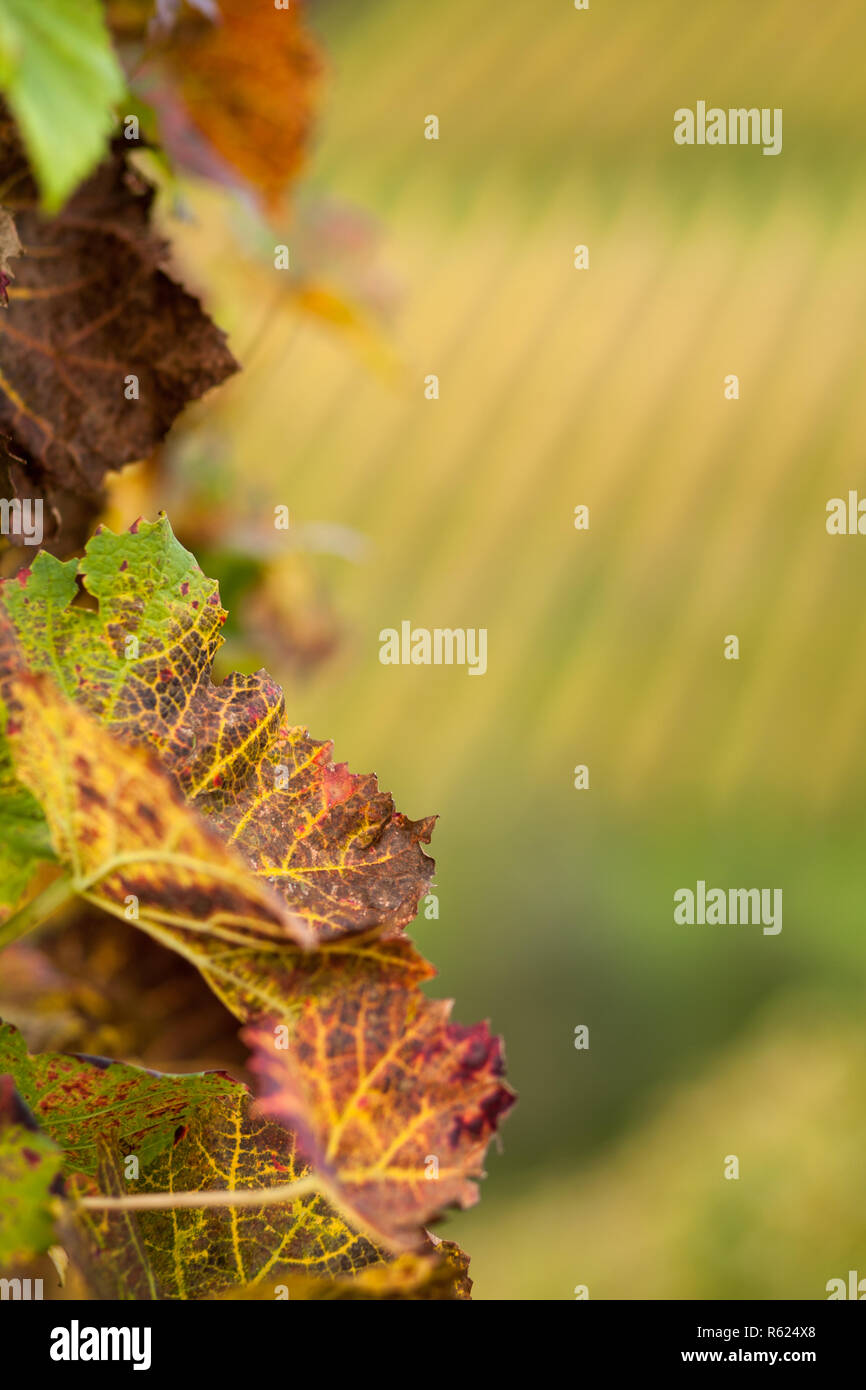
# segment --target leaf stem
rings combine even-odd
[[[96,1195],[79,1198],[80,1205],[90,1209],[113,1210],[145,1210],[202,1207],[258,1207],[291,1201],[320,1190],[320,1181],[315,1177],[308,1177],[293,1182],[261,1189],[205,1189],[196,1191],[130,1194],[123,1196]]]
[[[0,926],[0,950],[38,926],[55,911],[76,896],[77,888],[72,876],[65,873],[54,879],[39,893],[24,905]]]

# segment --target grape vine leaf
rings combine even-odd
[[[40,865],[49,863],[55,859],[48,826],[38,801],[17,779],[13,768],[10,749],[5,735],[6,713],[0,706],[0,922],[4,919],[22,898]]]
[[[241,1035],[254,1054],[250,1065],[261,1088],[260,1110],[296,1132],[300,1148],[341,1206],[372,1237],[395,1248],[417,1248],[418,1230],[453,1205],[467,1207],[475,1203],[484,1154],[499,1122],[514,1102],[514,1095],[503,1082],[504,1060],[500,1039],[491,1036],[485,1023],[467,1027],[449,1021],[451,1002],[430,1000],[417,991],[349,989],[307,999],[288,1049],[279,1030],[264,1022],[247,1027]]]
[[[413,822],[396,812],[392,798],[379,790],[375,777],[351,774],[344,764],[333,764],[331,743],[313,741],[304,728],[288,726],[282,692],[266,672],[231,676],[217,686],[210,675],[224,617],[216,584],[205,577],[163,517],[155,523],[138,522],[128,534],[115,535],[103,528],[90,540],[83,560],[63,562],[41,552],[30,569],[0,586],[0,694],[18,671],[49,673],[64,696],[89,712],[118,740],[150,747],[190,804],[245,863],[260,886],[274,893],[320,944],[371,931],[396,936],[413,917],[435,867],[421,847],[429,841],[435,817]],[[75,604],[79,584],[99,605],[96,611]]]
[[[192,964],[154,940],[133,923],[86,908],[44,924],[37,935],[28,935],[4,948],[0,962],[0,1016],[20,1029],[34,1051],[68,1051],[122,1057],[146,1067],[172,1071],[182,1057],[186,1069],[196,1071],[225,1067],[244,1069],[247,1054],[237,1038],[237,1023]]]
[[[0,1071],[9,1072],[44,1133],[62,1149],[65,1186],[72,1195],[197,1191],[212,1188],[233,1190],[281,1185],[307,1176],[310,1168],[296,1154],[293,1136],[278,1124],[255,1113],[249,1089],[224,1074],[162,1075],[117,1062],[59,1054],[30,1055],[16,1030],[0,1025]],[[78,1210],[76,1239],[68,1240],[103,1297],[201,1298],[234,1285],[247,1286],[295,1273],[321,1278],[352,1275],[389,1257],[366,1236],[353,1230],[323,1196],[311,1192],[292,1201],[246,1208],[198,1207],[145,1211]],[[137,1157],[139,1178],[125,1178],[126,1159]]]
[[[307,929],[268,887],[251,875],[238,855],[190,808],[150,751],[118,742],[73,702],[66,700],[47,677],[26,675],[8,684],[7,697],[13,716],[6,731],[19,779],[39,802],[45,814],[57,859],[71,871],[73,889],[81,898],[111,913],[170,932],[176,927],[231,944],[255,943],[263,938],[305,946],[310,938]]]
[[[352,1276],[341,1276],[330,1280],[304,1275],[284,1275],[281,1281],[241,1288],[236,1286],[216,1294],[217,1298],[236,1300],[284,1299],[314,1301],[466,1301],[471,1299],[472,1281],[468,1273],[469,1259],[456,1243],[439,1240],[427,1232],[429,1254],[405,1253],[383,1264],[373,1265]]]
[[[22,1034],[9,1023],[0,1022],[0,1074],[12,1076],[16,1089],[42,1131],[63,1151],[64,1173],[96,1176],[100,1142],[109,1137],[117,1153],[136,1155],[143,1169],[155,1163],[171,1144],[178,1127],[188,1122],[198,1107],[206,1109],[216,1103],[226,1087],[225,1078],[214,1072],[181,1077],[150,1071],[102,1058],[92,1058],[60,1053],[29,1054]]]
[[[101,157],[114,124],[113,107],[125,90],[125,80],[111,44],[100,0],[4,0],[0,10],[0,86],[25,138],[29,157],[41,185],[43,207],[55,212]]]
[[[301,0],[284,9],[271,5],[250,6],[247,0],[218,0],[212,5],[199,0],[196,9],[163,4],[155,16],[153,0],[109,0],[108,21],[130,68],[132,85],[157,115],[160,143],[176,163],[215,181],[245,185],[259,194],[270,208],[275,208],[301,165],[310,130],[322,66],[318,50],[303,21]]]
[[[116,146],[58,214],[47,220],[38,212],[36,186],[12,121],[0,113],[0,185],[24,253],[17,261],[7,309],[0,319],[0,435],[26,475],[30,493],[55,506],[59,496],[77,494],[88,499],[94,514],[106,472],[149,455],[184,407],[237,370],[223,334],[208,318],[197,301],[165,272],[166,246],[149,227],[154,189],[130,166],[123,150]]]
[[[55,1144],[40,1131],[32,1115],[16,1090],[13,1076],[4,1073],[0,1065],[0,1269],[29,1260],[48,1251],[54,1241],[54,1226],[59,1204],[57,1200],[62,1154]]]

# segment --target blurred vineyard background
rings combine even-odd
[[[315,660],[284,663],[291,713],[359,771],[374,769],[407,815],[441,814],[434,840],[441,917],[415,926],[462,1021],[488,1015],[507,1040],[510,1074],[521,1096],[477,1208],[447,1226],[472,1252],[477,1298],[569,1298],[584,1283],[593,1297],[822,1298],[827,1279],[866,1268],[864,826],[866,822],[866,542],[826,535],[826,500],[866,485],[864,84],[866,13],[856,0],[696,6],[681,0],[623,0],[577,13],[568,0],[440,0],[435,4],[311,5],[330,67],[319,133],[286,235],[296,272],[290,292],[233,202],[212,191],[190,191],[185,221],[166,214],[181,265],[220,318],[247,370],[204,404],[183,437],[184,464],[200,482],[197,530],[228,509],[239,535],[288,504],[293,551],[271,573],[272,601],[237,627],[225,663],[274,664],[269,635],[287,605]],[[773,938],[754,928],[674,927],[672,892],[700,878],[722,886],[783,887],[784,931]],[[672,111],[696,103],[784,108],[784,150],[675,148]],[[380,666],[378,632],[406,618],[416,625],[489,628],[489,671]],[[725,634],[740,636],[740,662],[722,660]],[[724,376],[741,376],[740,402],[723,399]],[[590,791],[572,789],[575,764],[589,764]],[[723,1180],[724,1156],[739,1155],[740,1182]],[[572,268],[576,243],[590,246],[590,271]],[[589,533],[572,528],[578,503],[590,506]],[[440,376],[441,399],[424,400],[426,374]],[[442,123],[438,143],[422,138],[429,113]],[[591,1028],[588,1053],[572,1046],[579,1023]]]

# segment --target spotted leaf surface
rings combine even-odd
[[[19,779],[43,807],[57,860],[69,870],[74,891],[89,902],[142,925],[151,924],[168,935],[175,929],[204,934],[227,943],[254,942],[263,938],[306,945],[306,929],[265,886],[250,875],[243,863],[189,807],[154,757],[142,748],[130,747],[113,738],[85,712],[64,698],[47,677],[25,676],[9,684],[9,702],[14,715],[7,732]]]
[[[293,1130],[315,1170],[326,1178],[338,1201],[363,1227],[395,1248],[417,1246],[420,1229],[450,1205],[469,1206],[478,1199],[475,1178],[482,1175],[483,1156],[500,1120],[514,1100],[503,1080],[502,1046],[484,1024],[466,1027],[449,1022],[450,1002],[429,1000],[418,992],[348,989],[323,999],[311,998],[304,1007],[290,1050],[281,1046],[280,1032],[265,1024],[248,1027],[243,1036],[253,1053],[252,1068],[261,1083],[260,1109]]]
[[[9,1068],[44,1133],[63,1151],[63,1172],[73,1195],[191,1192],[279,1186],[307,1176],[310,1167],[297,1155],[294,1137],[277,1123],[255,1113],[248,1088],[221,1073],[171,1077],[122,1064],[60,1054],[29,1055],[14,1028],[0,1026],[0,1068]],[[234,1286],[249,1287],[290,1274],[324,1279],[352,1276],[387,1257],[368,1237],[353,1230],[318,1192],[291,1201],[244,1208],[206,1207],[148,1211],[78,1210],[73,1245],[99,1297],[197,1299]],[[132,1156],[137,1159],[137,1178],[126,1177]]]
[[[29,1054],[21,1033],[9,1024],[0,1023],[0,1074],[9,1074],[41,1130],[63,1150],[65,1172],[96,1175],[101,1141],[110,1140],[117,1155],[136,1154],[143,1167],[149,1165],[171,1143],[177,1127],[184,1124],[197,1104],[206,1106],[222,1093],[226,1081],[215,1073],[181,1078],[152,1072],[103,1059],[84,1058],[64,1053]]]
[[[24,1262],[46,1252],[54,1242],[54,1228],[59,1206],[56,1197],[63,1157],[57,1147],[38,1127],[15,1087],[14,1077],[4,1072],[0,1063],[0,1270],[6,1270],[17,1262]]]
[[[166,518],[118,536],[103,530],[92,539],[82,561],[62,562],[40,553],[30,570],[0,586],[0,681],[19,670],[48,672],[67,698],[84,707],[121,741],[151,746],[181,793],[246,864],[262,887],[274,892],[320,943],[369,929],[396,933],[412,919],[433,872],[433,862],[422,850],[432,832],[434,817],[413,822],[396,811],[391,796],[379,790],[375,776],[359,776],[332,761],[332,744],[311,739],[305,729],[288,725],[281,688],[264,672],[231,676],[219,686],[210,677],[224,616],[217,589],[173,535]],[[74,603],[80,582],[98,606],[92,610]]]

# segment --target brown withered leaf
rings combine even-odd
[[[207,318],[199,303],[165,272],[166,247],[150,228],[153,188],[129,165],[125,152],[117,146],[56,216],[47,219],[37,210],[38,192],[12,121],[0,110],[0,187],[21,244],[7,310],[0,318],[0,431],[13,455],[23,460],[31,495],[41,496],[52,506],[58,493],[74,493],[97,505],[105,472],[149,455],[183,408],[237,369],[222,332]]]
[[[348,1219],[393,1249],[418,1248],[420,1229],[452,1205],[467,1207],[477,1200],[477,1183],[487,1145],[515,1098],[503,1081],[504,1061],[500,1039],[491,1036],[486,1023],[466,1027],[449,1022],[451,1002],[430,1000],[416,991],[356,989],[350,982],[345,990],[307,999],[287,1049],[280,1029],[265,1023],[250,1026],[241,1034],[253,1053],[250,1064],[261,1088],[260,1110],[296,1133],[298,1145]]]
[[[151,747],[186,799],[252,871],[263,890],[273,890],[320,945],[357,933],[399,934],[414,915],[435,867],[421,847],[429,841],[435,817],[413,822],[396,811],[391,796],[379,790],[376,777],[351,774],[345,764],[333,764],[331,743],[313,740],[304,728],[287,724],[282,690],[265,672],[231,676],[216,686],[210,674],[225,616],[215,582],[206,578],[165,520],[137,523],[128,534],[115,535],[103,528],[90,540],[83,560],[63,563],[41,553],[30,569],[0,586],[0,694],[16,670],[48,672],[68,699],[83,707],[117,739]],[[96,611],[77,605],[78,581],[97,605]]]
[[[160,15],[149,0],[109,0],[108,19],[130,67],[133,86],[158,114],[160,142],[176,162],[210,179],[247,184],[275,208],[301,166],[309,137],[322,64],[317,47],[303,21],[303,0],[295,0],[285,9],[269,4],[250,5],[249,0],[217,0],[211,5],[173,5]]]

